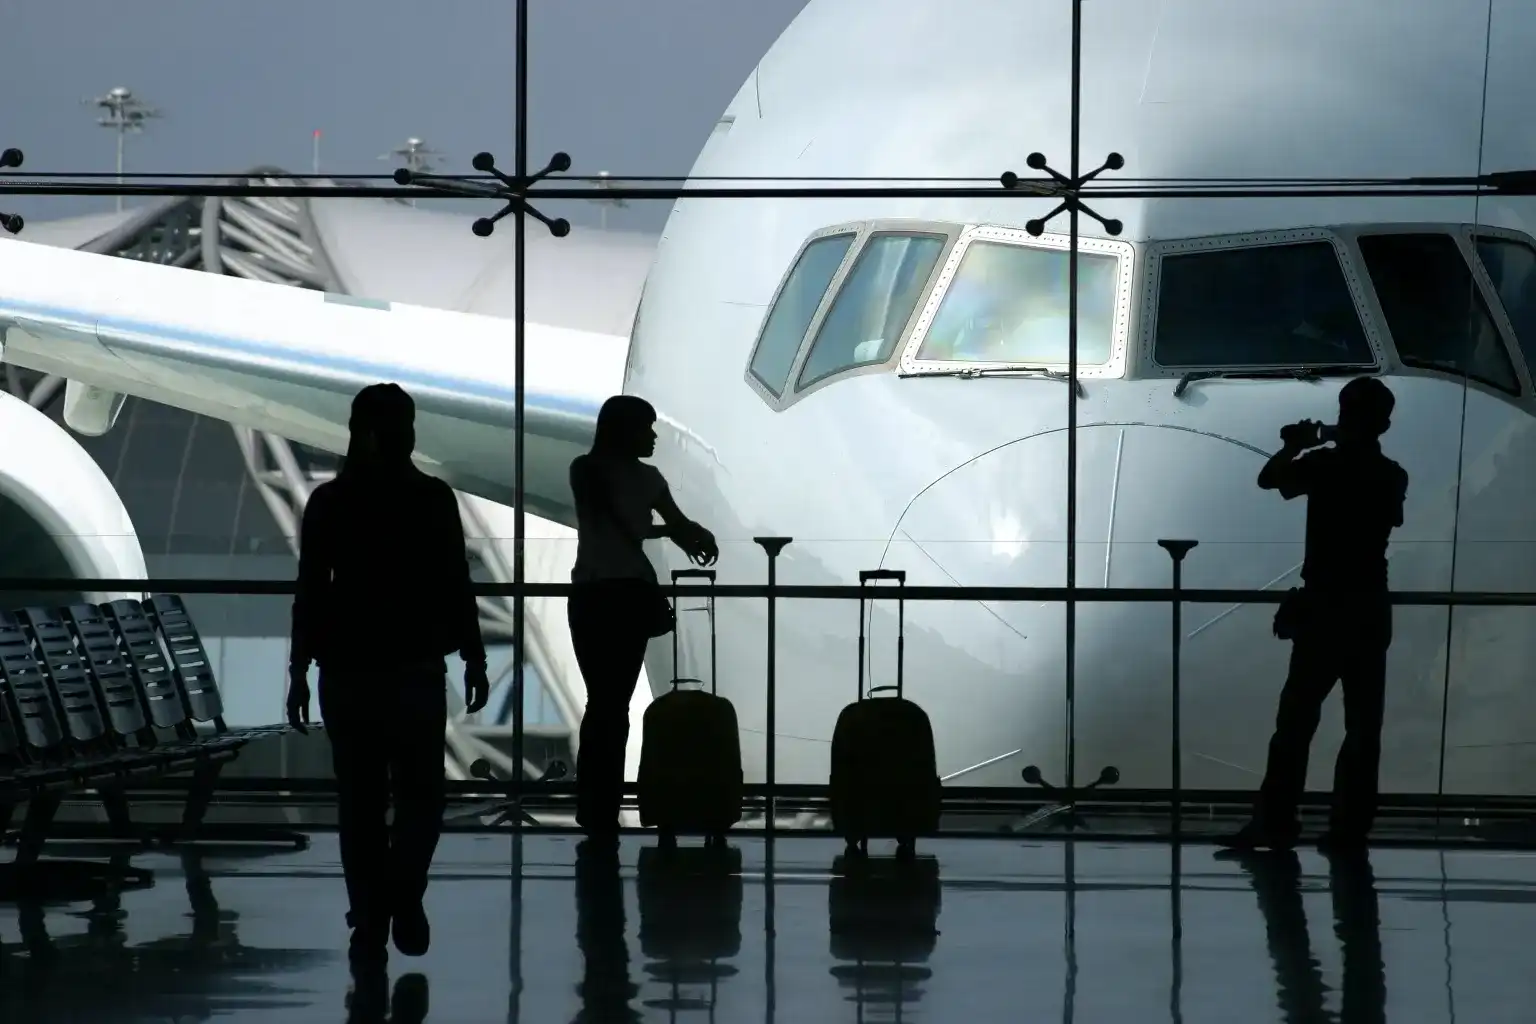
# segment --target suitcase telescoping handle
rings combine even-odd
[[[710,639],[710,693],[717,693],[717,643],[715,619],[715,599],[712,592],[706,596],[706,613],[709,621]],[[716,571],[709,569],[682,569],[671,571],[671,578],[673,586],[674,612],[676,616],[678,596],[677,585],[683,579],[695,579],[703,581],[712,588],[716,579]],[[680,616],[678,626],[672,630],[673,677],[672,686],[676,690],[682,683],[699,683],[702,687],[702,681],[695,678],[683,678],[678,676],[679,666],[679,642],[678,635],[681,631],[681,621]]]
[[[870,695],[894,689],[897,698],[903,696],[904,677],[904,588],[907,574],[904,570],[880,569],[860,571],[859,576],[860,593],[859,610],[858,676],[858,700],[864,700],[865,658],[866,639],[865,626],[866,603],[873,599],[867,597],[863,589],[872,582],[880,580],[891,580],[897,584],[898,593],[897,598],[898,621],[896,681],[894,686],[875,687],[869,691]]]

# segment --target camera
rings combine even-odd
[[[1300,422],[1286,425],[1281,430],[1281,437],[1285,443],[1305,447],[1309,447],[1334,441],[1337,435],[1337,427],[1330,424],[1321,424],[1315,421],[1305,420]]]

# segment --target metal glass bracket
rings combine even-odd
[[[0,169],[21,167],[25,158],[21,149],[12,147],[0,151]],[[11,234],[19,234],[24,226],[24,220],[20,215],[10,214],[0,211],[0,228]]]
[[[501,200],[506,205],[491,217],[477,219],[471,226],[476,236],[486,237],[492,234],[496,223],[517,210],[542,222],[556,238],[569,235],[571,225],[567,219],[547,217],[529,202],[529,190],[552,174],[569,171],[572,158],[565,152],[556,152],[542,170],[521,179],[505,174],[496,168],[494,155],[483,151],[473,158],[472,165],[476,171],[494,176],[500,182],[496,184],[454,176],[422,173],[406,167],[398,168],[393,175],[395,183],[402,186],[417,186],[429,192],[445,195],[466,196]]]
[[[1118,236],[1123,228],[1122,221],[1112,218],[1105,218],[1083,203],[1080,193],[1083,187],[1106,170],[1119,170],[1124,167],[1125,161],[1122,155],[1112,151],[1101,166],[1074,179],[1062,174],[1051,168],[1043,154],[1034,151],[1025,160],[1030,169],[1045,171],[1051,182],[1025,181],[1012,171],[1003,173],[1000,180],[1005,189],[1014,190],[1025,188],[1043,195],[1059,197],[1060,203],[1044,217],[1027,221],[1024,229],[1031,235],[1037,237],[1044,233],[1047,223],[1061,213],[1075,210],[1098,221],[1109,235]]]

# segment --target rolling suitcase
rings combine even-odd
[[[916,837],[937,831],[940,808],[940,788],[932,728],[926,712],[904,696],[904,570],[877,570],[860,572],[861,589],[876,580],[894,580],[897,585],[898,626],[896,684],[864,690],[865,642],[864,614],[869,599],[861,592],[859,611],[858,699],[840,713],[832,738],[830,788],[831,813],[834,830],[846,839],[849,854],[866,853],[870,838],[897,838],[899,856],[913,856]]]
[[[718,695],[714,596],[709,597],[705,606],[710,628],[710,690],[685,688],[684,684],[701,684],[701,680],[678,677],[678,627],[673,633],[673,688],[650,704],[643,716],[641,757],[638,775],[639,812],[642,826],[659,828],[664,845],[672,845],[679,833],[704,834],[709,845],[723,845],[726,832],[742,818],[743,775],[737,717],[731,701]],[[673,571],[674,589],[679,579],[692,578],[714,583],[715,572],[701,569]]]

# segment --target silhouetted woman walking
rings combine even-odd
[[[320,667],[319,695],[336,776],[340,854],[350,902],[351,954],[355,967],[381,967],[391,933],[398,951],[416,957],[428,951],[431,929],[422,903],[444,813],[445,654],[458,651],[466,663],[465,700],[470,712],[485,706],[488,693],[486,661],[456,498],[448,485],[417,470],[411,458],[415,442],[413,400],[395,384],[377,384],[362,389],[353,401],[348,452],[338,477],[317,487],[308,499],[302,523],[290,660],[289,722],[302,732],[309,719],[310,692],[306,676],[311,660]],[[391,796],[396,807],[392,825],[385,822]]]
[[[586,686],[587,702],[580,730],[577,773],[578,823],[591,838],[616,839],[622,794],[630,704],[650,639],[669,631],[671,614],[654,569],[643,548],[643,540],[668,537],[696,563],[707,566],[719,557],[713,534],[681,513],[661,472],[641,460],[654,455],[656,412],[649,402],[631,395],[609,397],[599,412],[592,449],[571,462],[570,480],[576,507],[578,544],[568,616],[574,650]],[[655,525],[652,513],[659,514],[664,525]]]

